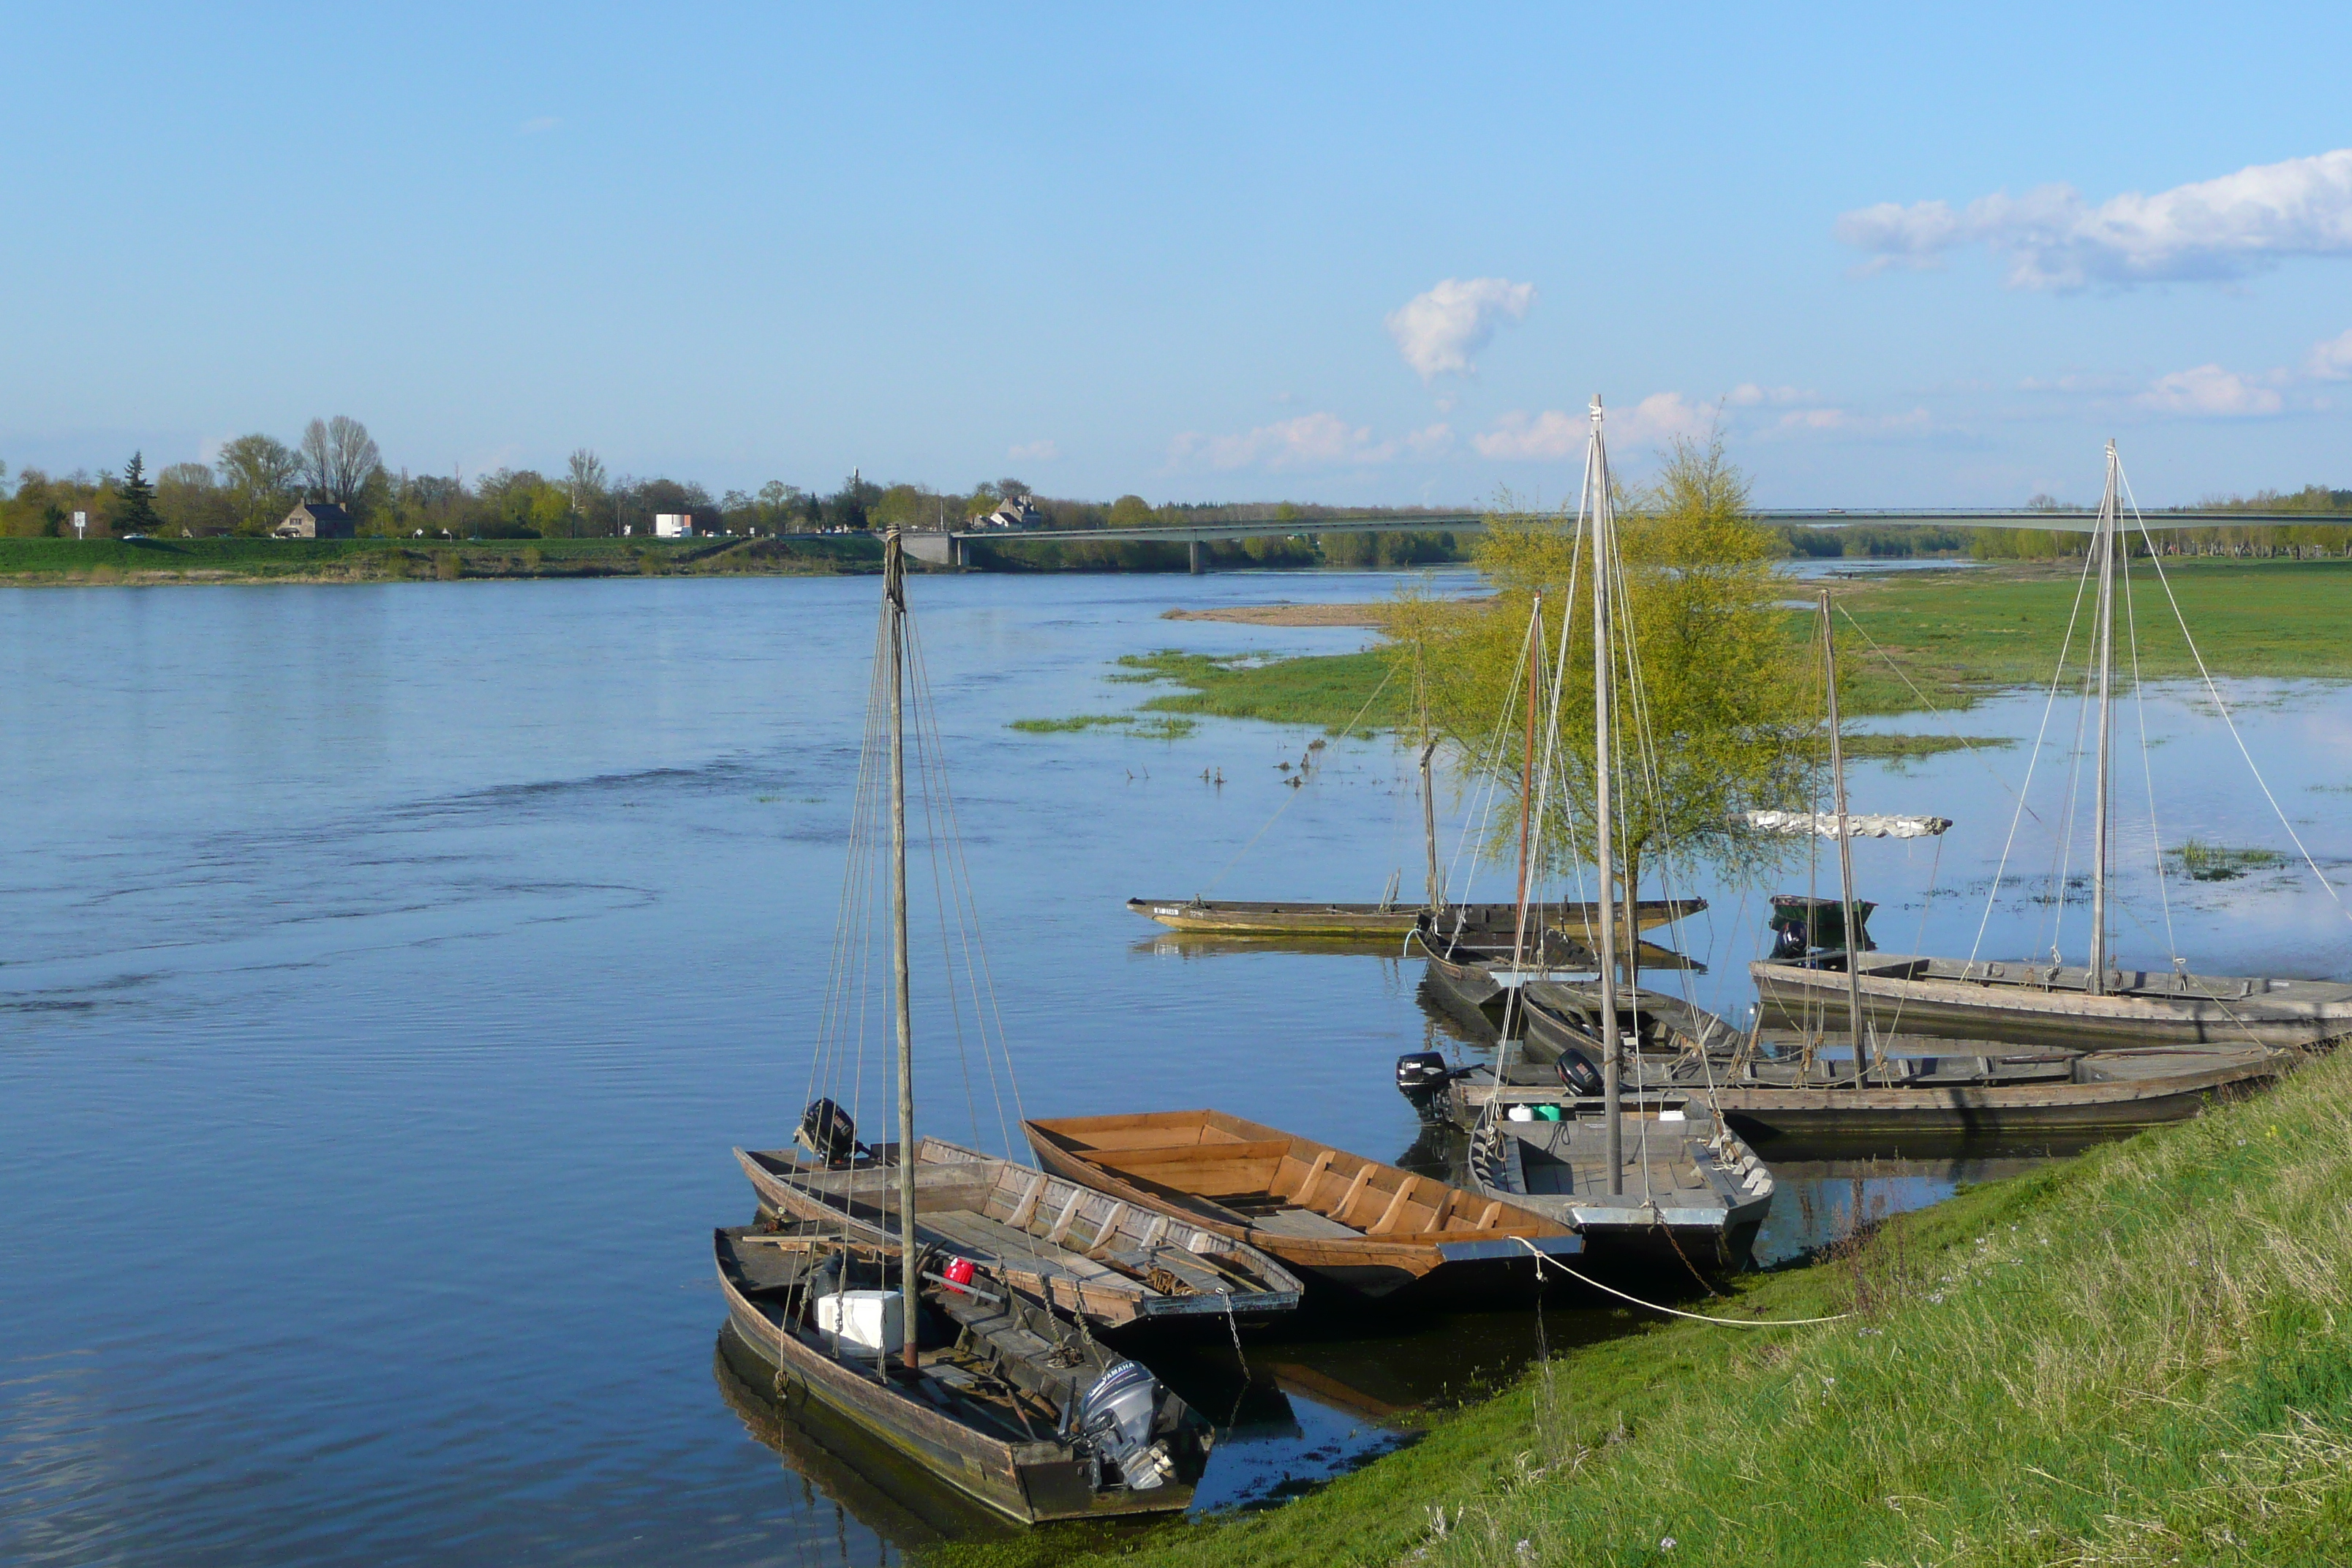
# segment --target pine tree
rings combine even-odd
[[[153,486],[144,476],[142,455],[134,451],[116,489],[115,500],[110,513],[110,530],[118,540],[133,534],[152,535],[161,529],[161,520],[152,506]]]

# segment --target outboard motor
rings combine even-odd
[[[795,1132],[793,1141],[828,1167],[839,1167],[849,1163],[856,1155],[865,1152],[856,1141],[855,1122],[848,1113],[829,1098],[821,1098],[808,1105]]]
[[[1160,1389],[1154,1375],[1138,1363],[1123,1359],[1116,1362],[1069,1407],[1070,1436],[1117,1471],[1118,1479],[1133,1491],[1156,1489],[1173,1477],[1176,1469],[1166,1441],[1155,1440],[1152,1433],[1158,1418]]]
[[[1561,1082],[1580,1096],[1595,1096],[1604,1092],[1605,1085],[1601,1073],[1580,1053],[1570,1050],[1559,1058],[1557,1068]]]
[[[1438,1101],[1453,1075],[1444,1057],[1434,1050],[1403,1054],[1397,1059],[1395,1070],[1397,1087],[1426,1121],[1433,1117]]]

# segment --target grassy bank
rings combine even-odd
[[[1758,1320],[1853,1314],[1828,1326],[1760,1331],[1681,1322],[1562,1354],[1502,1396],[1441,1421],[1424,1440],[1274,1513],[1163,1532],[1117,1559],[1138,1568],[1380,1564],[2340,1564],[2352,1532],[2352,1054],[2309,1067],[2274,1092],[1893,1220],[1834,1259],[1757,1279],[1715,1313]],[[971,1563],[1055,1560],[1048,1540],[941,1555]]]
[[[2048,681],[2066,631],[2079,573],[2040,566],[2004,567],[1891,574],[1837,585],[1845,710],[1857,717],[1963,708],[1982,695]],[[2217,676],[2352,679],[2352,642],[2339,629],[2352,619],[2352,561],[2270,562],[2184,560],[2166,564],[2174,594],[2210,668]],[[1123,658],[1120,679],[1168,682],[1181,689],[1148,700],[1145,709],[1339,728],[1366,708],[1388,670],[1377,652],[1289,658],[1222,658],[1165,651]],[[2197,668],[2162,588],[2146,562],[2135,564],[2131,612],[2137,624],[2140,669],[2150,679],[2193,677]],[[1918,756],[1956,746],[1948,734],[1857,736],[1856,756]],[[1366,723],[1386,727],[1404,718],[1402,698],[1392,688],[1372,704]],[[1792,640],[1811,639],[1817,623],[1811,611],[1790,609],[1788,630]],[[2074,659],[2087,648],[2088,606],[2074,632]],[[2130,660],[2119,609],[2117,662],[2127,673]]]
[[[630,539],[493,541],[445,542],[414,540],[283,541],[244,538],[151,540],[0,539],[0,582],[17,585],[255,582],[349,582],[493,578],[824,574],[878,570],[881,543],[864,535],[803,539],[651,541]]]

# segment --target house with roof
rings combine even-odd
[[[350,539],[355,537],[355,522],[347,509],[335,503],[306,501],[298,504],[272,531],[272,537],[283,539]]]

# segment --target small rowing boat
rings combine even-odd
[[[1234,936],[1310,936],[1328,939],[1397,940],[1410,932],[1427,910],[1417,904],[1129,899],[1127,908],[1179,931]],[[1444,906],[1437,917],[1465,931],[1493,933],[1507,945],[1516,918],[1516,905],[1489,903]],[[1540,913],[1545,929],[1570,941],[1588,942],[1597,905],[1589,903],[1546,907]],[[1648,930],[1675,921],[1706,908],[1703,899],[1643,900],[1635,915],[1641,929]]]
[[[1385,1300],[1486,1300],[1505,1289],[1527,1290],[1537,1284],[1535,1255],[1574,1256],[1584,1247],[1570,1223],[1223,1112],[1205,1110],[1029,1121],[1023,1125],[1042,1165],[1056,1174],[1205,1226],[1275,1257],[1328,1291]]]

